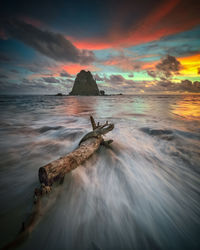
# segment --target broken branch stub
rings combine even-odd
[[[94,120],[93,116],[90,116],[90,119],[93,130],[94,130],[98,127],[97,126]]]

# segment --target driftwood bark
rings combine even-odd
[[[78,148],[72,152],[67,155],[44,166],[39,169],[39,178],[41,185],[40,187],[35,189],[34,194],[34,205],[31,213],[29,217],[23,222],[20,230],[15,239],[2,248],[2,249],[6,250],[11,249],[15,249],[21,245],[29,236],[37,224],[41,215],[42,217],[41,210],[41,200],[43,196],[51,191],[50,187],[55,181],[63,179],[65,174],[74,169],[84,162],[99,148],[100,144],[107,146],[113,141],[111,140],[105,142],[102,136],[110,131],[114,128],[114,125],[107,122],[104,125],[96,124],[92,116],[90,118],[93,131],[84,136],[80,142]]]
[[[114,128],[114,125],[107,122],[103,125],[99,125],[97,126],[92,116],[90,118],[93,130],[93,132],[88,133],[82,140],[85,138],[85,140],[80,142],[79,147],[75,150],[67,155],[44,166],[39,169],[39,177],[40,183],[46,184],[44,185],[46,186],[50,186],[56,181],[63,178],[65,174],[74,169],[78,166],[85,162],[99,147],[101,143],[104,144],[104,141],[102,135],[107,133]],[[111,143],[112,141],[111,140],[106,143]]]
[[[39,177],[40,183],[44,183],[46,186],[50,186],[54,183],[53,182],[63,178],[65,174],[71,171],[80,165],[94,153],[99,147],[102,141],[102,137],[97,137],[99,138],[91,138],[86,141],[82,142],[79,148],[74,151],[66,156],[62,157],[61,158],[50,163],[45,166],[41,167],[39,170]]]

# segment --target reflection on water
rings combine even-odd
[[[192,120],[195,119],[199,119],[200,117],[200,97],[198,96],[194,98],[193,96],[186,96],[174,105],[172,105],[173,113],[180,116],[185,118],[186,119]]]
[[[110,149],[102,147],[84,164],[66,176],[63,184],[55,188],[45,202],[44,207],[47,211],[30,237],[20,249],[59,249],[80,250],[89,249],[93,250],[122,249],[159,249],[163,250],[174,249],[198,249],[200,243],[199,238],[200,215],[199,202],[200,148],[200,119],[198,107],[200,103],[199,96],[131,96],[79,97],[26,96],[22,97],[0,97],[0,160],[0,195],[1,199],[0,210],[0,247],[13,238],[20,227],[21,223],[28,215],[31,210],[33,189],[38,186],[38,171],[39,167],[71,151],[76,148],[81,137],[90,130],[89,115],[92,114],[97,120],[102,122],[108,120],[115,123],[115,129],[107,135],[106,139],[115,139]]]
[[[76,115],[80,114],[89,113],[87,112],[93,113],[94,108],[96,103],[96,99],[94,97],[90,97],[93,99],[91,99],[87,97],[80,97],[78,100],[76,97],[70,96],[72,97],[69,97],[70,101],[70,104],[68,98],[67,100],[65,99],[63,103],[63,108],[65,108],[65,111],[67,116],[72,115]]]

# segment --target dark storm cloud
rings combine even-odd
[[[85,50],[81,50],[77,49],[74,45],[61,34],[45,30],[42,30],[32,25],[19,20],[14,19],[16,20],[12,20],[4,22],[4,27],[8,35],[21,41],[26,44],[30,46],[44,55],[57,61],[66,62],[71,62],[83,64],[88,64],[94,61],[94,55],[92,51]]]
[[[163,75],[163,77],[167,78],[171,77],[175,72],[177,74],[181,68],[181,64],[174,56],[168,55],[166,57],[161,60],[161,62],[156,65],[156,68],[159,73]]]

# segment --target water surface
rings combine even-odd
[[[124,250],[129,249],[198,249],[200,243],[199,236],[200,217],[199,200],[200,154],[200,96],[115,96],[93,97],[17,96],[0,96],[0,196],[1,200],[0,211],[0,246],[13,239],[20,228],[22,222],[31,212],[33,189],[38,186],[38,171],[39,167],[66,154],[76,148],[81,137],[91,130],[89,115],[93,115],[100,122],[107,120],[115,124],[115,129],[107,135],[106,139],[114,139],[110,149],[102,147],[84,164],[66,176],[63,184],[56,187],[46,200],[44,215],[28,240],[19,249],[95,249],[120,249]]]

